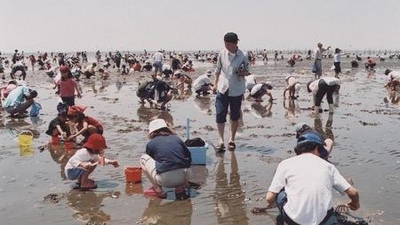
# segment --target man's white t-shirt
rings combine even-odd
[[[332,188],[342,193],[351,186],[339,172],[334,165],[311,153],[303,153],[303,154],[284,160],[279,164],[269,189],[270,192],[279,193],[284,188],[287,195],[287,202],[284,206],[285,213],[295,222],[299,224],[317,225],[323,220],[326,215],[328,210],[332,208],[333,203],[332,198]]]

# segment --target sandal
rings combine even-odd
[[[233,151],[236,149],[236,146],[234,142],[232,141],[231,140],[228,144],[228,150]]]
[[[267,209],[269,208],[265,207],[255,207],[250,211],[254,214],[263,213],[267,212]]]
[[[144,194],[150,196],[155,196],[161,198],[166,198],[166,194],[163,192],[158,192],[153,188],[155,187],[152,187],[144,191]]]
[[[223,143],[219,143],[216,147],[216,151],[219,152],[225,152],[225,145]]]
[[[90,190],[95,189],[97,188],[97,184],[93,183],[91,183],[87,185],[80,185],[80,189],[78,190],[85,191],[86,191]]]

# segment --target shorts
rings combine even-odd
[[[335,73],[341,73],[341,67],[340,62],[334,62],[334,69]]]
[[[156,73],[158,71],[162,72],[162,62],[161,61],[158,61],[154,62],[154,66]]]
[[[78,180],[82,175],[85,171],[83,168],[75,167],[76,168],[68,169],[67,172],[66,177],[70,180]]]
[[[73,97],[61,97],[62,101],[68,105],[69,106],[74,106],[75,104],[75,96],[71,96]]]
[[[233,121],[238,121],[240,117],[240,112],[242,101],[243,95],[233,97],[229,96],[228,95],[229,90],[228,90],[223,94],[219,92],[217,93],[215,105],[216,109],[216,123],[225,123],[226,121],[226,116],[228,111],[228,107],[229,105],[230,113],[230,119]]]
[[[260,98],[264,95],[265,95],[267,91],[263,89],[258,90],[254,95],[251,95],[252,97],[256,99]]]

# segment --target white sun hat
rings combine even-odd
[[[154,119],[156,120],[152,120],[149,124],[149,134],[153,132],[162,128],[168,128],[168,127],[164,119]]]

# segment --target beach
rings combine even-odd
[[[251,213],[252,207],[266,207],[265,195],[278,164],[282,160],[294,156],[295,136],[294,125],[299,122],[305,122],[334,140],[334,148],[329,160],[336,166],[344,177],[352,181],[360,193],[361,209],[350,213],[370,221],[374,225],[393,225],[400,224],[399,208],[400,202],[399,184],[400,154],[398,133],[400,112],[398,103],[384,102],[387,92],[383,87],[386,83],[385,68],[400,70],[400,60],[388,59],[377,64],[375,72],[367,72],[361,62],[359,68],[351,69],[350,58],[342,58],[341,86],[334,113],[331,117],[326,110],[318,117],[311,116],[312,97],[304,85],[315,77],[311,72],[312,60],[298,61],[294,67],[286,66],[286,59],[275,62],[271,60],[266,64],[258,60],[250,69],[259,81],[269,81],[273,87],[272,95],[275,99],[270,109],[266,97],[262,103],[244,100],[243,105],[243,122],[239,129],[234,153],[227,151],[224,155],[216,154],[212,147],[208,148],[206,165],[193,167],[193,181],[202,185],[199,189],[190,191],[190,198],[176,201],[170,192],[167,199],[150,198],[143,196],[143,191],[152,185],[143,175],[142,183],[130,184],[125,183],[124,166],[139,166],[139,158],[144,152],[147,141],[148,123],[153,116],[159,116],[167,120],[182,139],[186,138],[186,118],[190,120],[190,137],[200,137],[209,143],[217,144],[217,129],[215,121],[215,96],[196,98],[195,94],[171,101],[169,111],[161,111],[140,106],[136,93],[139,81],[149,77],[151,72],[134,73],[126,76],[118,75],[117,69],[110,69],[111,76],[110,80],[89,79],[80,81],[83,97],[76,100],[76,104],[88,106],[85,113],[102,121],[107,142],[106,156],[119,161],[121,166],[117,168],[99,166],[91,176],[99,186],[95,190],[85,192],[71,189],[74,182],[65,179],[63,168],[70,153],[63,147],[46,148],[42,151],[38,149],[51,139],[45,133],[49,123],[56,115],[57,98],[52,81],[43,71],[28,71],[27,83],[38,91],[37,101],[44,107],[37,118],[12,119],[2,110],[0,126],[0,191],[1,197],[0,224],[123,224],[275,224],[274,217],[279,213],[275,208],[266,214],[256,215]],[[291,74],[297,75],[302,85],[298,99],[293,104],[282,98],[285,77]],[[33,130],[34,137],[31,149],[21,149],[18,144],[17,134],[26,129]],[[195,72],[191,73],[194,78],[215,67],[210,63],[195,62]],[[332,59],[323,59],[323,76],[334,76],[334,71],[330,70]],[[335,192],[334,205],[347,204],[348,198]],[[328,110],[328,104],[324,98],[321,108]],[[226,137],[229,131],[227,126]]]

